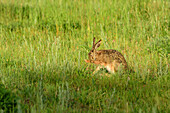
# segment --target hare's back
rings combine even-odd
[[[110,60],[108,61],[113,61],[113,60],[117,62],[118,63],[122,63],[123,65],[127,65],[126,61],[124,57],[121,53],[116,50],[111,49],[109,50],[99,50],[99,52],[105,56],[102,56],[106,58]]]

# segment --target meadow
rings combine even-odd
[[[170,2],[165,0],[1,0],[0,3],[0,112],[33,112],[49,113],[54,112],[58,113],[63,112],[103,112],[109,113],[136,112],[140,113],[147,112],[158,113],[156,112],[166,113],[170,112],[170,74],[169,70],[170,56]],[[102,39],[101,47],[98,49],[114,49],[122,53],[127,61],[128,65],[134,72],[119,74],[120,73],[112,74],[108,73],[106,69],[102,69],[94,75],[92,74],[97,65],[88,64],[83,60],[88,59],[88,53],[92,47],[93,36],[98,40]]]

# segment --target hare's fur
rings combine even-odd
[[[101,40],[99,40],[96,44],[95,41],[95,37],[93,40],[93,45],[92,49],[89,53],[88,55],[89,59],[90,60],[84,60],[88,63],[93,63],[97,65],[98,65],[98,66],[94,72],[92,73],[96,73],[101,68],[105,67],[110,73],[114,73],[121,69],[122,69],[122,65],[123,67],[123,69],[126,70],[128,68],[127,63],[123,55],[119,52],[115,50],[97,50],[99,51],[95,50],[100,46]]]

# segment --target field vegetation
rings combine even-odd
[[[112,112],[154,112],[152,113],[161,112],[170,112],[170,75],[169,71],[170,53],[170,2],[167,0],[1,0],[0,3],[0,112],[58,112]],[[127,61],[129,66],[134,72],[119,74],[121,73],[112,74],[108,73],[106,69],[101,70],[94,75],[92,74],[96,67],[95,65],[85,63],[84,60],[88,58],[88,53],[92,47],[92,42],[94,36],[97,40],[102,39],[102,43],[100,49],[115,49],[122,53]]]

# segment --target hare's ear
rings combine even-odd
[[[94,48],[97,49],[100,45],[102,40],[101,39],[96,43]]]

